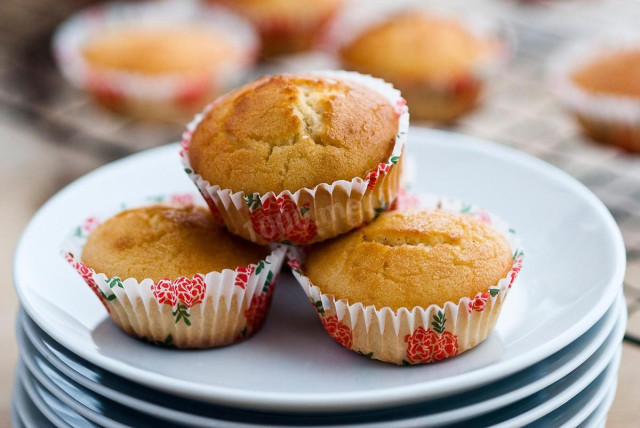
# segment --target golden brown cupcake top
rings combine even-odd
[[[574,72],[571,76],[572,80],[578,85],[587,90],[599,94],[604,94],[628,96],[633,97],[640,97],[640,48],[636,49],[628,50],[603,55]]]
[[[398,120],[394,107],[379,93],[363,85],[329,78],[307,75],[277,75],[260,79],[236,90],[219,100],[197,127],[192,137],[189,150],[189,159],[194,171],[212,184],[237,192],[254,193],[280,192],[286,189],[294,192],[302,188],[313,188],[318,184],[363,177],[381,162],[386,162],[391,154],[398,129]]]
[[[358,302],[380,308],[388,306],[395,310],[401,307],[411,309],[416,306],[427,307],[432,304],[442,305],[449,300],[456,303],[463,297],[473,298],[478,292],[486,293],[490,286],[496,285],[509,271],[512,265],[512,254],[506,239],[491,226],[471,216],[439,210],[423,210],[416,209],[385,213],[367,226],[312,248],[305,262],[305,275],[326,294],[332,294],[338,299],[347,299],[351,305]]]
[[[168,73],[202,73],[217,67],[221,63],[233,60],[237,55],[232,45],[224,35],[208,30],[193,28],[143,28],[138,27],[113,29],[97,35],[88,42],[83,52],[85,59],[95,67],[154,75]]]
[[[83,249],[82,260],[87,266],[110,277],[135,278],[139,281],[149,277],[155,281],[166,278],[173,280],[181,276],[191,277],[198,272],[204,274],[225,269],[232,269],[258,262],[269,254],[268,248],[256,245],[235,237],[214,223],[208,210],[192,205],[183,206],[158,204],[124,211],[106,221],[91,233]]]
[[[466,76],[478,63],[492,51],[492,45],[489,41],[480,39],[455,21],[418,12],[397,15],[364,31],[354,40],[342,49],[340,54],[343,62],[347,68],[392,80],[396,78],[434,80],[439,81],[453,79]]]

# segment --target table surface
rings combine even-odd
[[[621,228],[627,249],[628,267],[624,287],[630,315],[623,355],[617,396],[610,414],[608,427],[635,427],[640,416],[637,362],[640,358],[640,347],[634,337],[640,337],[640,155],[631,155],[614,148],[596,144],[581,136],[573,120],[550,94],[545,83],[544,74],[548,54],[567,40],[593,34],[609,27],[630,28],[640,20],[640,0],[568,0],[524,5],[517,1],[501,0],[475,0],[471,11],[467,0],[448,0],[447,8],[462,7],[468,12],[479,12],[509,21],[517,34],[518,50],[511,63],[489,86],[483,106],[448,129],[480,137],[530,153],[563,169],[588,186],[609,208]],[[182,130],[182,126],[141,124],[106,112],[95,106],[80,92],[70,88],[55,69],[49,51],[51,32],[74,9],[92,2],[85,0],[66,1],[40,0],[4,0],[0,6],[0,148],[0,198],[5,208],[0,211],[0,268],[10,273],[13,251],[21,231],[37,208],[65,184],[100,165],[128,154],[177,140]],[[5,326],[0,332],[4,350],[0,355],[0,426],[9,426],[10,391],[17,352],[13,329],[17,303],[9,273],[0,278],[0,290],[6,297],[0,320]],[[292,70],[300,64],[323,63],[326,58],[315,56],[270,64],[261,70]]]

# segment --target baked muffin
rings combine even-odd
[[[212,2],[222,4],[239,13],[252,22],[259,32],[262,43],[262,55],[266,57],[299,52],[308,50],[314,46],[332,19],[344,4],[344,0],[308,0],[302,3],[296,0],[212,0]]]
[[[498,42],[491,38],[472,33],[460,22],[415,11],[397,15],[366,29],[339,50],[339,56],[344,68],[382,78],[394,84],[404,95],[414,118],[439,122],[453,121],[474,108],[478,102],[483,86],[483,75],[499,56]]]
[[[496,321],[506,292],[520,268],[521,250],[514,248],[505,235],[477,216],[431,207],[387,212],[369,224],[340,237],[313,246],[309,249],[303,269],[294,262],[294,272],[317,310],[325,328],[342,345],[369,357],[398,364],[411,364],[431,362],[456,355],[475,346],[487,337]],[[483,218],[490,222],[492,218],[483,212]]]
[[[640,112],[640,42],[635,48],[619,49],[612,52],[603,52],[595,58],[580,66],[570,73],[570,79],[579,89],[593,98],[590,104],[602,103],[601,107],[596,107],[590,110],[594,113],[578,112],[576,116],[585,133],[596,140],[613,144],[632,151],[640,152],[640,115],[636,112]],[[628,110],[634,110],[636,114],[625,114],[623,104],[632,104]],[[620,106],[615,106],[616,100],[620,100]],[[614,105],[609,108],[612,102]]]
[[[58,31],[54,40],[56,57],[63,72],[74,84],[86,90],[102,105],[112,110],[139,118],[183,123],[185,119],[201,109],[224,88],[232,84],[254,61],[257,39],[249,24],[229,12],[173,2],[161,5],[137,4],[109,4],[88,9],[71,18]]]
[[[237,238],[215,223],[208,209],[192,205],[157,204],[121,212],[98,226],[82,240],[77,251],[69,250],[67,258],[105,305],[115,323],[130,335],[153,342],[187,348],[201,348],[226,345],[242,339],[254,333],[261,325],[266,315],[284,250],[272,250]],[[82,254],[77,261],[74,254]]]
[[[203,193],[216,217],[234,233],[255,242],[309,243],[329,238],[352,229],[373,218],[393,201],[398,187],[400,157],[408,121],[406,109],[398,93],[379,80],[349,73],[268,76],[246,85],[218,99],[190,127],[183,142],[183,157],[186,169]]]

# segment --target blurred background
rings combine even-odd
[[[101,165],[139,151],[178,140],[189,117],[217,93],[266,73],[322,68],[350,68],[367,71],[367,67],[383,67],[358,58],[358,37],[369,27],[396,16],[396,12],[413,3],[435,15],[460,19],[457,29],[443,29],[444,49],[436,48],[440,56],[427,62],[436,82],[408,89],[437,99],[424,107],[423,120],[412,114],[412,125],[430,126],[476,136],[532,154],[563,169],[589,187],[606,204],[621,227],[627,248],[628,266],[624,287],[630,313],[617,396],[609,417],[610,427],[638,427],[640,338],[640,153],[640,123],[633,111],[623,120],[601,123],[598,110],[585,117],[579,106],[592,103],[589,90],[599,92],[597,75],[577,90],[565,76],[574,56],[568,48],[582,40],[596,52],[598,38],[626,39],[640,23],[640,0],[491,0],[407,1],[363,0],[335,1],[327,10],[316,9],[302,0],[291,14],[305,27],[272,29],[272,19],[265,10],[243,9],[239,2],[219,1],[246,18],[241,24],[256,27],[258,32],[211,52],[221,57],[213,63],[185,64],[216,74],[214,83],[180,86],[177,103],[176,93],[143,100],[144,94],[129,91],[127,82],[100,70],[101,63],[112,61],[123,40],[106,40],[93,61],[71,46],[89,32],[77,21],[64,37],[58,35],[54,56],[54,33],[67,18],[96,2],[85,0],[3,0],[0,4],[0,192],[0,238],[0,267],[7,274],[0,278],[0,290],[5,297],[0,340],[4,345],[0,358],[0,426],[10,426],[9,406],[16,347],[12,329],[17,308],[11,278],[12,255],[20,233],[38,207],[69,182]],[[613,80],[622,83],[611,90],[618,96],[639,96],[640,69],[636,59],[619,60],[630,70],[628,75],[613,66]],[[458,57],[468,58],[481,50],[486,64],[466,64],[468,74],[460,75]],[[470,49],[455,32],[464,30],[482,42]],[[607,117],[626,114],[624,98]],[[142,74],[162,73],[163,62],[157,59],[157,68]],[[188,48],[176,47],[176,63]],[[126,36],[124,44],[135,44],[135,35]],[[411,60],[403,72],[412,75]],[[129,65],[136,73],[140,60]],[[452,64],[445,70],[438,69],[440,63]],[[260,50],[255,43],[260,37],[264,48]]]

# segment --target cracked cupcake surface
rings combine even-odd
[[[311,75],[277,75],[260,79],[236,90],[219,100],[197,127],[190,142],[189,159],[194,170],[210,183],[235,192],[258,193],[289,191],[294,192],[303,188],[312,188],[319,184],[362,177],[388,159],[392,151],[398,129],[398,117],[393,106],[379,93],[360,84]]]
[[[269,253],[268,248],[256,245],[236,238],[214,222],[208,210],[194,205],[170,205],[159,204],[123,211],[96,228],[89,237],[82,251],[82,261],[89,267],[110,277],[126,278],[131,277],[141,280],[148,278],[157,281],[166,278],[173,280],[182,276],[190,278],[197,273],[204,274],[225,269],[235,269],[239,266],[246,266],[265,258]]]
[[[346,299],[352,304],[360,302],[364,305],[374,305],[378,308],[389,307],[395,310],[399,308],[427,307],[433,304],[443,306],[446,301],[458,302],[463,297],[472,297],[479,293],[485,293],[510,271],[513,261],[510,246],[504,237],[490,225],[473,216],[438,210],[405,210],[385,213],[367,226],[313,247],[306,258],[305,275],[326,294],[331,294],[337,299]]]

